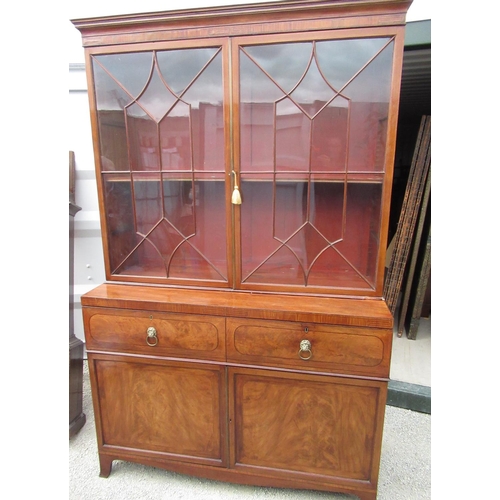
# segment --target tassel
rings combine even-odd
[[[242,203],[241,194],[238,187],[236,180],[236,173],[233,169],[232,173],[234,174],[234,185],[231,202],[235,205],[241,205]]]
[[[234,186],[234,189],[232,195],[232,204],[239,205],[242,203],[241,196],[238,186]]]

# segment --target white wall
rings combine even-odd
[[[100,229],[91,135],[84,64],[84,54],[81,44],[81,36],[78,30],[68,21],[69,93],[69,150],[75,151],[76,169],[76,203],[83,209],[75,215],[74,295],[75,319],[75,333],[78,338],[84,339],[80,300],[81,295],[103,282],[105,278]],[[136,0],[123,0],[117,1],[87,0],[87,1],[70,3],[68,19],[74,19],[110,15],[136,13],[139,5],[141,12],[152,12],[165,10],[166,1],[162,0],[144,0],[138,4]],[[407,16],[408,21],[431,19],[430,10],[431,0],[414,0]],[[206,7],[218,5],[231,5],[249,3],[248,0],[183,0],[182,8]]]

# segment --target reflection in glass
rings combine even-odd
[[[246,181],[241,184],[245,197],[245,202],[242,206],[242,281],[249,283],[278,283],[290,285],[332,287],[332,275],[336,281],[334,285],[340,287],[370,288],[374,286],[381,212],[381,184],[369,183],[348,183],[345,188],[343,183],[325,182],[306,183],[294,182],[277,182],[274,188],[271,182]],[[274,214],[272,218],[264,216],[266,210]]]
[[[391,72],[393,53],[393,43],[391,42],[373,59],[342,92],[351,101],[350,112],[350,126],[352,131],[350,134],[348,167],[349,171],[384,171],[387,125],[391,87]],[[373,85],[372,81],[377,81],[377,85]]]
[[[132,192],[132,186],[128,176],[114,176],[111,178],[104,176],[104,198],[106,206],[106,227],[107,231],[110,265],[113,272],[129,255],[140,240],[135,230],[135,225]]]
[[[116,82],[122,87],[129,97],[128,102],[138,97],[146,85],[151,72],[153,61],[153,52],[136,52],[132,53],[101,55],[93,56],[93,61],[94,77],[98,85],[97,70],[105,71]],[[113,109],[108,104],[107,109]],[[101,93],[98,88],[98,96]],[[133,67],[133,71],[129,70]]]
[[[99,133],[101,149],[101,163],[103,171],[126,171],[130,169],[127,151],[126,124],[123,106],[130,101],[130,97],[110,75],[98,64],[93,64],[96,93],[97,109],[97,113],[99,125]]]
[[[159,122],[169,111],[174,104],[176,103],[178,98],[166,87],[160,77],[156,66],[145,90],[137,100],[137,103],[145,110],[147,114],[153,118],[155,122]]]
[[[202,48],[198,49],[186,49],[162,51],[157,52],[158,67],[167,85],[175,95],[180,96],[188,86],[204,68],[207,63],[211,60],[218,50],[217,48]]]
[[[189,103],[192,109],[190,117],[191,121],[192,139],[193,169],[198,170],[224,172],[224,154],[225,146],[223,110],[222,55],[219,51],[210,61],[203,71],[182,96],[183,101]]]
[[[324,76],[337,91],[341,91],[350,80],[376,56],[379,57],[379,53],[387,43],[389,39],[383,38],[361,38],[357,39],[317,41],[316,44],[316,53],[318,64],[321,69]],[[370,91],[372,87],[377,87],[379,83],[377,79],[377,85],[371,85],[364,91]]]
[[[148,234],[158,223],[161,219],[163,213],[161,203],[160,178],[156,175],[145,179],[140,177],[134,180],[133,185],[134,201],[136,217],[136,232],[143,236]]]
[[[338,96],[318,113],[312,123],[312,132],[310,141],[311,159],[311,171],[317,172],[324,171],[345,172],[347,167],[347,147],[349,124],[349,115],[348,100],[342,96]]]
[[[317,112],[337,94],[324,78],[319,71],[315,57],[313,57],[305,75],[300,81],[293,91],[289,94],[294,100],[303,110],[312,119]]]
[[[162,170],[185,170],[190,171],[192,166],[191,150],[192,151],[190,120],[191,114],[191,107],[180,99],[160,123],[159,128],[161,155],[161,166]]]
[[[287,93],[290,93],[300,80],[306,71],[311,58],[311,44],[308,42],[304,43],[271,44],[245,47],[245,51],[256,63],[263,70]]]
[[[240,136],[241,164],[240,168],[242,172],[271,171],[274,161],[274,143],[275,117],[274,102],[280,99],[283,94],[258,66],[253,63],[245,53],[241,53],[240,64]]]
[[[309,138],[311,131],[311,119],[288,98],[287,98],[276,103],[275,110],[276,132],[275,139],[275,167],[276,171],[309,171],[309,160],[310,150],[309,141],[304,141],[305,137]]]
[[[159,166],[158,159],[159,155],[159,151],[157,143],[157,125],[154,119],[147,115],[143,108],[135,102],[126,108],[128,145],[130,163],[132,171],[159,171]]]

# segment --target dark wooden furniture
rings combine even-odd
[[[107,282],[81,297],[102,476],[109,475],[113,459],[123,459],[204,477],[249,484],[348,492],[367,500],[376,498],[385,405],[390,364],[393,320],[382,295],[405,17],[409,2],[403,1],[296,1],[75,20],[85,47]]]
[[[69,154],[69,436],[70,438],[74,435],[82,428],[86,421],[86,417],[83,411],[83,371],[84,343],[74,335],[74,298],[73,294],[74,278],[74,216],[82,209],[75,202],[75,186],[74,177],[75,175],[74,152],[70,151]]]

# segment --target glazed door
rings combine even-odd
[[[383,263],[379,257],[379,246],[383,244],[388,215],[381,210],[388,203],[386,186],[392,171],[393,146],[388,135],[388,122],[396,119],[395,108],[391,107],[394,37],[384,30],[374,30],[370,38],[357,38],[360,32],[351,30],[347,33],[326,34],[322,33],[240,38],[233,44],[232,55],[238,77],[234,90],[238,104],[234,121],[238,126],[235,143],[243,204],[238,209],[237,236],[242,248],[238,258],[240,287],[250,289],[280,289],[294,292],[376,294],[381,288]]]
[[[92,105],[97,111],[94,126],[99,139],[95,156],[98,160],[102,219],[107,275],[110,280],[207,285],[226,288],[232,279],[229,252],[231,240],[226,180],[229,169],[229,142],[227,92],[227,51],[225,41],[211,40],[208,47],[199,42],[145,44],[135,45],[132,52],[124,52],[130,47],[88,51],[88,63],[92,70],[95,93],[90,96]]]
[[[114,280],[303,293],[382,295],[384,255],[379,249],[386,243],[397,114],[394,81],[398,81],[401,61],[394,59],[396,36],[387,28],[365,30],[343,30],[215,39],[204,41],[144,43],[128,47],[90,48],[87,53],[95,93],[89,95],[94,109],[93,126],[99,140],[96,149],[107,280]],[[240,187],[242,205],[231,204],[231,193],[235,183]]]
[[[93,366],[91,377],[94,401],[97,416],[96,425],[100,449],[111,455],[114,449],[126,450],[131,454],[140,454],[145,457],[220,466],[226,466],[226,405],[224,368],[218,366],[138,358],[126,359],[111,355],[88,355]]]
[[[244,470],[265,470],[284,477],[301,477],[305,479],[304,474],[314,475],[315,480],[327,482],[332,478],[376,483],[379,463],[376,458],[380,452],[386,389],[385,383],[309,374],[297,374],[248,369],[229,369],[229,380],[231,437],[230,466]]]

